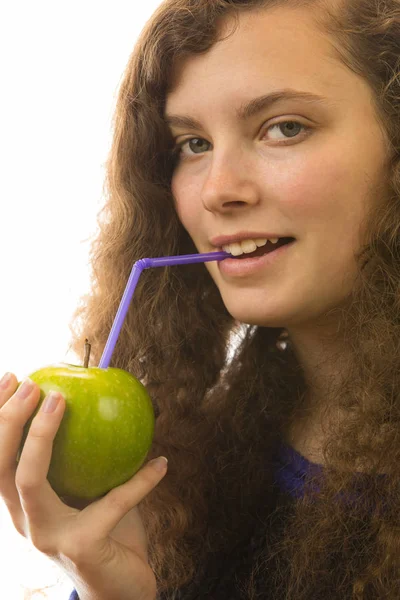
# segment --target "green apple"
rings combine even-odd
[[[50,390],[58,391],[65,397],[66,407],[64,415],[53,444],[52,457],[47,479],[58,496],[68,496],[83,499],[92,499],[103,495],[113,488],[127,481],[137,472],[144,462],[152,443],[155,421],[153,406],[145,387],[129,373],[121,369],[79,366],[63,363],[46,366],[28,375],[40,388],[40,400],[37,408],[25,427],[21,445],[22,450],[32,420]]]

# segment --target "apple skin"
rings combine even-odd
[[[22,449],[32,421],[50,390],[58,391],[65,397],[66,407],[62,420],[53,443],[52,456],[47,479],[57,495],[85,499],[91,499],[99,497],[131,478],[143,464],[153,441],[155,420],[152,402],[145,387],[131,374],[121,369],[78,366],[59,362],[34,372],[28,376],[40,387],[40,400],[37,408],[25,427],[20,449]]]

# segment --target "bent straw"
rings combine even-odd
[[[133,267],[115,318],[99,364],[99,368],[108,368],[118,337],[124,321],[136,286],[143,269],[155,267],[179,265],[180,264],[188,264],[212,261],[217,260],[224,260],[232,255],[223,251],[218,252],[193,254],[191,255],[183,255],[154,258],[143,258],[134,263]]]

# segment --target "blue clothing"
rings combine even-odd
[[[316,474],[320,473],[323,469],[322,465],[312,463],[305,458],[292,447],[282,443],[278,450],[273,462],[276,483],[281,491],[295,498],[301,498],[304,492],[304,481],[307,473]]]
[[[292,447],[282,443],[274,459],[274,464],[275,480],[281,492],[283,492],[295,498],[301,498],[304,494],[304,482],[306,475],[313,476],[317,476],[323,473],[323,465],[312,463],[300,454]],[[338,494],[338,502],[343,501],[348,505],[359,502],[359,497],[362,496],[362,488],[367,482],[367,476],[362,472],[355,472],[353,475],[357,491],[358,492],[345,498],[343,493]],[[376,477],[380,480],[387,475],[379,473]],[[373,510],[371,505],[366,505],[369,510]],[[320,487],[314,487],[314,490],[319,491]]]

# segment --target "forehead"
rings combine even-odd
[[[234,102],[236,95],[239,103],[243,96],[256,95],[284,87],[303,89],[327,95],[331,91],[340,92],[341,87],[346,84],[345,79],[354,76],[342,63],[336,55],[333,40],[320,30],[314,21],[310,10],[279,7],[242,13],[239,18],[239,26],[232,35],[214,44],[207,53],[188,57],[176,64],[168,95],[166,99],[166,112],[177,112],[190,109],[190,103],[197,105],[211,94],[216,98],[220,95],[222,100],[228,92]],[[229,19],[224,22],[221,28],[221,37],[225,37],[232,29],[233,21]]]

